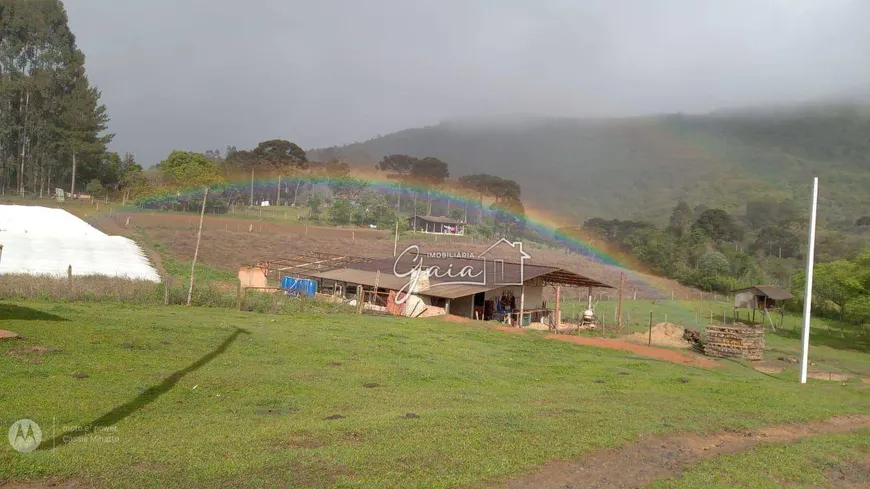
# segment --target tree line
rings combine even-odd
[[[403,216],[436,214],[448,216],[466,222],[470,221],[467,202],[462,204],[446,195],[458,189],[478,196],[477,209],[471,208],[472,217],[477,216],[474,231],[484,236],[506,236],[518,238],[524,234],[525,220],[520,187],[516,182],[485,174],[468,175],[451,182],[448,163],[434,157],[415,157],[397,154],[386,156],[374,167],[394,183],[391,188],[372,189],[369,183],[353,176],[349,163],[333,158],[325,162],[311,161],[301,146],[286,140],[276,139],[261,142],[253,150],[241,150],[229,145],[223,154],[218,150],[209,150],[203,153],[174,151],[156,166],[157,174],[151,183],[152,189],[139,201],[142,207],[188,209],[198,193],[180,192],[179,189],[211,186],[211,212],[224,212],[232,206],[255,205],[267,200],[272,205],[306,207],[312,220],[323,220],[335,224],[390,226]],[[483,199],[493,201],[488,206]],[[240,183],[250,180],[251,185]]]
[[[0,5],[0,192],[37,195],[52,193],[54,188],[63,188],[74,194],[89,184],[91,191],[107,188],[125,192],[131,187],[142,183],[141,168],[130,155],[121,156],[105,150],[114,135],[106,131],[109,120],[106,108],[100,101],[100,91],[90,84],[84,68],[85,58],[68,26],[67,14],[61,1],[53,0],[4,0]]]
[[[861,253],[852,259],[846,258],[818,264],[814,266],[813,283],[813,299],[814,313],[831,316],[854,323],[859,324],[870,322],[870,250]],[[802,302],[806,278],[805,271],[800,270],[795,273],[792,292],[798,303]]]
[[[579,228],[562,228],[557,234],[557,238],[582,237],[612,247],[635,258],[653,272],[708,291],[728,292],[742,286],[774,282],[786,284],[805,253],[801,236],[805,235],[805,217],[791,202],[772,199],[759,199],[748,203],[743,215],[733,215],[721,209],[712,209],[702,204],[693,208],[681,200],[672,210],[667,225],[660,227],[645,221],[589,219]]]

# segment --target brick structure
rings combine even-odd
[[[763,360],[764,350],[764,329],[738,323],[731,325],[708,325],[706,329],[707,335],[707,342],[704,346],[704,354],[712,357],[733,358],[744,358],[750,360]]]

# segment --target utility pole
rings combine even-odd
[[[276,206],[280,206],[281,186],[281,175],[279,175],[278,180],[277,198],[275,204]]]
[[[251,172],[251,177],[250,196],[250,207],[254,207],[254,170],[252,167]]]
[[[818,187],[818,177],[814,177],[813,186],[809,232],[806,274],[805,295],[802,338],[802,351],[800,375],[800,383],[805,384],[807,381],[807,371],[810,330],[811,308],[813,279],[815,234],[817,211]]]
[[[189,291],[186,305],[191,306],[192,293],[194,285],[195,267],[198,255],[199,246],[200,246],[204,216],[209,188],[205,186],[205,191],[203,201],[199,226],[195,251],[191,267]]]

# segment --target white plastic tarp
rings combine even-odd
[[[63,210],[34,206],[0,205],[0,243],[3,247],[0,263],[0,274],[20,274],[66,276],[68,267],[72,266],[73,275],[99,275],[140,279],[159,282],[161,278],[138,246],[132,240],[119,236],[110,236],[96,229],[77,217]]]

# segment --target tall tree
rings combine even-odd
[[[35,191],[51,187],[52,177],[72,176],[73,169],[83,158],[96,167],[100,166],[105,145],[112,137],[104,134],[108,120],[105,107],[99,104],[99,91],[89,85],[84,68],[84,55],[76,48],[75,38],[68,28],[67,16],[62,3],[56,0],[4,0],[0,5],[0,188],[9,189],[15,176],[15,189],[22,193],[28,187]],[[73,191],[75,183],[71,178],[70,187]]]
[[[401,196],[403,192],[404,184],[408,177],[416,160],[418,159],[404,154],[395,154],[384,157],[376,166],[376,169],[389,173],[389,177],[398,181],[397,204],[396,211],[401,212]]]
[[[524,207],[521,201],[517,199],[506,199],[493,204],[492,207],[495,217],[494,221],[496,233],[502,237],[514,240],[521,239],[525,232],[526,219]]]
[[[413,162],[410,171],[410,178],[417,184],[428,186],[435,186],[443,184],[444,180],[449,177],[448,164],[434,157],[427,157]]]
[[[728,213],[720,209],[710,209],[703,212],[693,226],[696,229],[702,230],[708,237],[717,242],[731,242],[741,240],[744,233],[742,229]]]
[[[216,184],[223,181],[216,162],[208,159],[203,154],[176,150],[171,152],[167,159],[158,164],[158,169],[167,183],[173,186],[185,188],[200,187]]]
[[[668,232],[677,237],[681,237],[687,234],[691,227],[694,220],[693,210],[691,208],[685,201],[679,201],[673,210],[669,220]]]
[[[497,176],[486,174],[473,174],[463,176],[459,178],[460,185],[464,188],[478,193],[479,197],[479,207],[478,224],[482,220],[483,200],[485,196],[495,199],[495,205],[504,202],[521,202],[521,188],[519,184],[513,180],[504,179]]]
[[[113,138],[113,134],[101,134],[106,130],[109,119],[104,105],[99,104],[100,93],[96,88],[90,87],[86,76],[80,76],[73,84],[68,94],[60,100],[60,119],[57,126],[59,138],[58,144],[63,153],[68,155],[71,159],[71,179],[70,194],[75,194],[77,158],[83,157],[95,157],[105,152],[106,146]]]
[[[119,171],[121,177],[117,188],[122,191],[122,205],[128,201],[134,192],[144,189],[147,185],[147,181],[142,168],[135,160],[134,156],[130,153],[126,153],[122,161]]]
[[[296,144],[285,140],[276,139],[262,142],[252,151],[262,161],[270,165],[276,169],[280,170],[290,166],[304,167],[308,161],[305,151]]]

